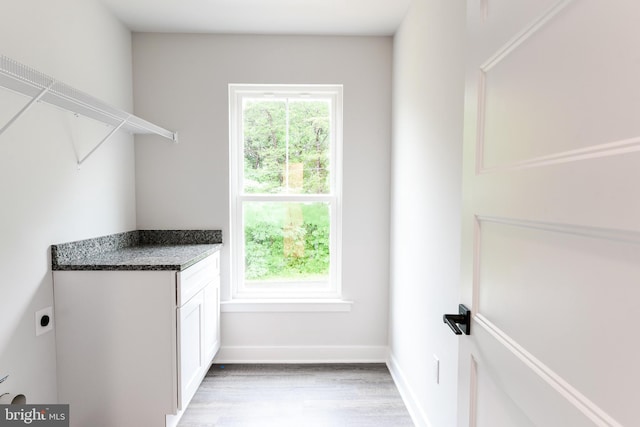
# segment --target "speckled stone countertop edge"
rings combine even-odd
[[[52,271],[65,271],[80,270],[84,271],[99,270],[183,270],[218,250],[222,247],[222,230],[137,230],[55,245],[51,245]]]
[[[216,244],[208,245],[200,244],[198,245],[185,245],[185,249],[189,249],[193,252],[197,251],[198,255],[185,257],[183,262],[168,262],[160,261],[144,263],[136,263],[120,262],[102,263],[100,257],[92,258],[86,258],[65,264],[59,264],[52,268],[53,271],[183,271],[208,256],[218,251],[222,248],[222,244]],[[149,246],[147,250],[152,251],[157,247]]]

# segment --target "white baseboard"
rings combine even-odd
[[[388,346],[383,346],[222,346],[213,363],[225,363],[229,364],[236,363],[386,363],[388,356]]]
[[[413,421],[416,427],[432,427],[432,425],[429,421],[427,416],[420,404],[420,401],[413,391],[393,354],[389,352],[389,357],[387,363],[388,368]]]

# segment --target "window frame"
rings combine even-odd
[[[230,300],[287,301],[338,300],[342,297],[342,190],[343,90],[342,85],[273,85],[229,84],[229,125],[230,205],[230,243],[231,265]],[[243,102],[244,98],[287,99],[323,98],[330,101],[331,121],[330,152],[330,192],[326,194],[260,194],[243,192],[244,161],[243,110]],[[326,285],[316,282],[314,286],[301,289],[298,281],[262,283],[258,289],[245,283],[244,278],[244,239],[243,206],[245,202],[267,202],[323,202],[329,204],[330,224],[330,263],[329,280]]]

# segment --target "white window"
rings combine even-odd
[[[292,85],[276,86],[230,85],[230,203],[231,209],[232,299],[272,299],[337,298],[341,296],[340,278],[341,216],[342,86]]]

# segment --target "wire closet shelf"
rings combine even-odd
[[[113,128],[106,137],[102,140],[84,157],[78,160],[79,166],[101,145],[120,129],[133,134],[154,134],[169,139],[175,143],[179,142],[177,132],[170,131],[127,112],[123,111],[34,69],[3,55],[0,55],[0,86],[31,98],[31,100],[0,129],[0,135],[34,104],[41,101],[69,111],[75,114],[90,118],[105,123]]]

